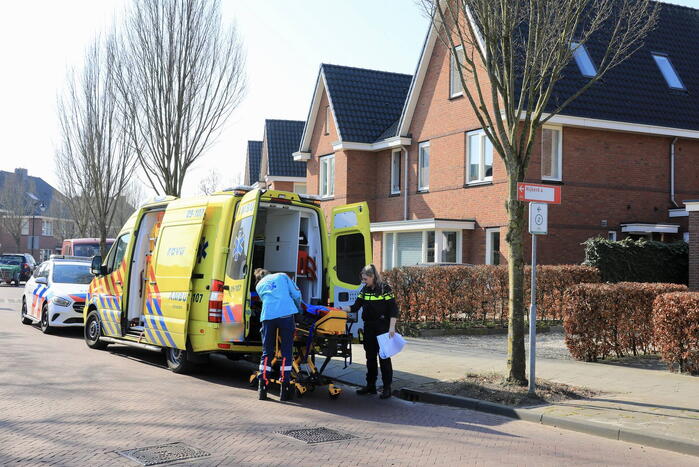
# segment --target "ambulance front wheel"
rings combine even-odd
[[[101,350],[106,349],[108,344],[99,340],[100,336],[102,335],[101,330],[101,325],[98,313],[93,309],[88,315],[84,328],[84,335],[87,346],[92,349]]]
[[[193,364],[188,357],[188,352],[185,350],[174,348],[167,348],[165,353],[168,368],[175,373],[180,374],[184,374],[192,370]]]

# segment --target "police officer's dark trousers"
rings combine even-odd
[[[293,359],[293,335],[295,328],[295,321],[293,315],[262,321],[261,333],[263,342],[263,351],[260,366],[260,375],[265,382],[268,380],[271,369],[271,363],[275,356],[277,329],[281,339],[281,344],[280,348],[282,356],[280,364],[280,382],[289,382]]]
[[[363,345],[365,350],[367,362],[367,371],[366,378],[368,387],[375,387],[378,375],[378,366],[380,366],[383,385],[386,387],[391,387],[393,372],[391,358],[383,359],[379,358],[379,346],[377,336],[388,332],[388,328],[385,328],[385,324],[380,322],[365,322],[364,329],[364,340]]]

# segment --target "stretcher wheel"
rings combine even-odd
[[[258,385],[258,380],[259,372],[255,372],[250,376],[249,381],[249,383],[251,387],[254,387]]]
[[[335,400],[339,399],[341,393],[334,394],[332,393],[328,393],[329,397],[331,400]]]
[[[335,400],[339,398],[342,392],[341,388],[337,387],[333,384],[329,384],[328,387],[328,394],[330,398],[330,399]]]

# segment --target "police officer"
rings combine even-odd
[[[271,274],[265,269],[259,268],[254,271],[256,282],[256,290],[262,302],[261,321],[262,325],[261,332],[263,343],[263,349],[258,378],[259,382],[258,393],[260,401],[266,399],[269,377],[272,370],[271,363],[275,355],[277,330],[281,338],[281,348],[282,358],[280,370],[281,380],[280,400],[285,401],[290,399],[290,379],[293,357],[293,336],[295,328],[294,315],[300,310],[301,294],[295,283],[284,273]]]
[[[379,274],[374,265],[370,264],[364,267],[361,272],[362,280],[364,286],[354,304],[349,307],[343,307],[344,311],[356,312],[361,308],[363,309],[362,316],[364,323],[364,339],[363,343],[367,360],[366,386],[357,390],[358,395],[377,394],[376,383],[378,374],[377,361],[378,356],[383,384],[383,388],[380,398],[385,399],[391,397],[391,386],[393,373],[391,359],[379,358],[379,347],[377,336],[388,332],[392,339],[395,334],[395,327],[398,315],[398,310],[394,296],[389,285],[382,282]]]

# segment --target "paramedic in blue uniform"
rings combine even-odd
[[[256,282],[256,290],[262,302],[261,321],[262,325],[261,332],[263,343],[263,349],[259,372],[259,399],[263,400],[267,398],[268,381],[272,370],[271,363],[275,356],[277,330],[282,341],[280,345],[282,357],[280,369],[281,381],[280,400],[284,401],[290,399],[290,373],[292,368],[293,338],[295,327],[294,315],[300,310],[301,294],[295,283],[284,273],[271,274],[265,269],[259,268],[254,271]]]
[[[377,394],[376,384],[378,373],[378,366],[380,366],[383,385],[383,389],[380,398],[385,399],[391,397],[391,387],[393,373],[391,359],[383,359],[379,357],[379,347],[377,336],[388,332],[391,339],[395,334],[395,328],[398,315],[398,308],[392,291],[389,285],[381,281],[381,277],[372,263],[362,269],[361,274],[364,285],[353,305],[349,307],[343,307],[343,310],[355,313],[362,307],[362,318],[364,322],[364,336],[363,343],[367,360],[366,386],[357,390],[357,395]],[[377,366],[377,357],[380,362]]]

